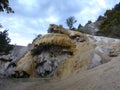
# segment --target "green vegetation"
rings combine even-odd
[[[97,33],[97,35],[101,35],[115,38],[120,38],[120,3],[116,5],[115,6],[112,10],[107,10],[104,15],[105,18],[104,19],[99,28],[100,29]]]
[[[5,31],[0,31],[0,55],[6,54],[10,53],[8,52],[13,49],[13,45],[11,45],[9,44],[11,40],[10,39],[8,36],[8,30],[3,30]],[[6,11],[8,13],[14,13],[14,12],[10,6],[9,5],[9,0],[0,0],[0,12],[2,12]],[[0,29],[2,27],[1,23],[0,25]]]
[[[0,0],[0,12],[2,12],[6,11],[8,13],[14,13],[14,12],[10,6],[9,5],[9,0]]]
[[[85,32],[82,30],[82,28],[83,26],[80,24],[79,23],[77,30],[75,30],[83,33]]]
[[[11,45],[9,44],[11,40],[10,39],[8,36],[8,34],[7,30],[2,31],[4,32],[0,31],[0,55],[6,54],[10,53],[8,52],[13,49],[13,45]]]
[[[80,24],[79,24],[77,29],[76,30],[76,31],[87,34],[91,34],[86,30],[83,30],[83,26]]]
[[[66,23],[70,30],[74,29],[73,30],[75,29],[73,25],[77,22],[77,21],[74,16],[71,16],[66,19]]]

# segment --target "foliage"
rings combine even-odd
[[[119,38],[120,40],[120,25],[116,25],[118,26],[113,26],[111,29],[111,34],[110,32],[109,36],[115,38]]]
[[[84,33],[84,31],[82,29],[83,26],[80,24],[79,23],[77,30],[78,31]]]
[[[8,13],[14,13],[14,12],[10,6],[9,5],[9,0],[0,0],[0,12],[2,12],[6,11]]]
[[[80,24],[79,23],[77,30],[76,31],[87,34],[89,34],[89,32],[85,30],[83,30],[83,26]]]
[[[97,35],[100,35],[112,37],[120,38],[120,34],[119,36],[120,30],[119,31],[120,25],[120,3],[116,5],[115,6],[112,10],[107,10],[104,15],[105,18],[104,19],[99,28],[100,29],[97,33]]]
[[[13,45],[11,45],[9,44],[11,40],[10,39],[8,36],[8,34],[7,30],[2,31],[4,32],[0,31],[0,55],[4,54],[8,54],[10,50],[14,49],[13,48]]]
[[[85,32],[81,29],[77,29],[78,32],[84,33]]]
[[[83,27],[80,23],[78,26],[78,29],[81,29]]]
[[[74,29],[73,25],[77,22],[77,21],[74,16],[71,16],[66,19],[66,23],[70,30]]]

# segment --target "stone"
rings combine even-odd
[[[0,59],[3,59],[7,61],[17,62],[21,57],[23,57],[28,50],[26,46],[21,46],[15,45],[12,51],[10,51],[10,52],[8,55],[4,55],[0,56]]]
[[[93,68],[101,64],[103,63],[101,63],[102,59],[98,54],[94,53],[93,56],[90,67],[88,68]]]
[[[52,75],[53,71],[58,67],[59,63],[68,58],[70,58],[71,54],[70,56],[69,53],[65,52],[64,53],[61,51],[69,51],[65,48],[58,48],[58,46],[56,47],[53,48],[55,49],[52,48],[50,48],[50,49],[46,51],[42,51],[40,55],[34,56],[37,58],[34,58],[38,60],[35,60],[36,64],[36,70],[35,70],[37,74],[43,77],[46,76],[46,77]],[[51,49],[52,49],[52,53],[51,50]],[[59,49],[61,50],[58,50]]]
[[[115,47],[109,46],[97,46],[96,49],[97,50],[100,52],[105,54],[111,57],[116,56],[118,55],[115,49],[113,48]]]
[[[67,35],[72,39],[76,39],[77,38],[76,42],[77,41],[78,41],[82,42],[87,41],[87,37],[83,34],[80,32],[69,30],[62,27],[54,24],[50,24],[48,31],[48,33],[59,33]],[[79,39],[78,40],[78,38],[79,38]]]

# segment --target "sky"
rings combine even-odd
[[[0,12],[0,22],[4,28],[8,30],[9,36],[11,39],[11,44],[23,45],[25,46],[33,41],[34,38],[39,34],[47,34],[47,30],[49,26],[50,23],[55,24],[62,25],[67,28],[65,23],[66,19],[70,16],[74,16],[76,18],[77,22],[75,25],[76,27],[80,24],[82,24],[84,26],[90,19],[93,23],[100,15],[104,15],[105,11],[109,9],[112,9],[114,6],[115,5],[120,2],[120,0],[9,0],[10,5],[14,11],[16,13],[12,14],[8,14],[4,12]],[[3,29],[2,29],[0,30],[5,30]]]

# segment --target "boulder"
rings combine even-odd
[[[88,68],[90,69],[102,64],[101,61],[102,63],[102,59],[98,54],[94,53],[93,56],[90,67]]]
[[[108,56],[113,57],[118,55],[114,47],[112,46],[98,46],[98,48],[97,46],[95,50],[99,51],[99,52],[103,53]]]

